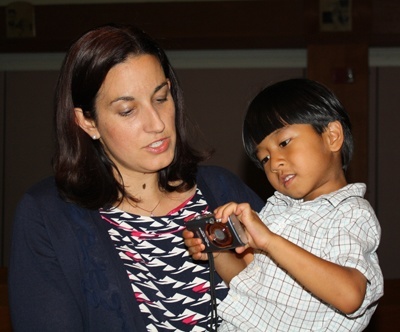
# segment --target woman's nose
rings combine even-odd
[[[146,116],[144,128],[145,128],[145,131],[152,132],[161,132],[165,129],[165,125],[157,109],[152,106],[149,106],[145,111]]]

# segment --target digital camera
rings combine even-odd
[[[232,214],[226,223],[221,222],[219,219],[216,219],[214,214],[205,214],[196,217],[188,221],[186,225],[187,229],[191,231],[195,234],[195,237],[201,238],[206,248],[202,252],[211,252],[231,249],[246,245],[248,241],[244,230],[240,222],[236,216]]]

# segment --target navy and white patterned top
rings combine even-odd
[[[108,222],[110,227],[108,232],[126,268],[132,287],[133,293],[142,313],[148,331],[207,331],[211,320],[210,273],[208,262],[192,260],[183,241],[182,232],[185,228],[185,223],[195,216],[207,212],[208,206],[200,190],[197,188],[195,195],[165,216],[140,216],[124,212],[116,208],[100,211],[102,218]],[[217,303],[227,295],[227,286],[216,273],[215,280]]]

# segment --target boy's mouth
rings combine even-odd
[[[281,181],[285,187],[286,186],[290,183],[289,182],[296,176],[293,174],[289,174],[291,175],[286,175],[282,177],[281,176]]]

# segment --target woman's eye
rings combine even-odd
[[[170,96],[169,90],[165,90],[163,91],[159,91],[162,92],[157,94],[159,95],[155,95],[154,98],[155,102],[159,104],[161,104],[165,102],[169,99],[169,94]]]
[[[168,96],[166,95],[162,96],[160,96],[155,98],[155,102],[159,104],[161,104],[167,101],[168,100]]]
[[[120,114],[123,118],[124,117],[129,116],[132,112],[134,110],[130,109],[127,109],[129,110],[121,111]]]
[[[279,144],[280,147],[284,147],[289,144],[289,143],[291,139],[288,139],[284,141]]]
[[[162,98],[157,98],[156,102],[157,100],[157,103],[163,103],[167,101],[169,99],[166,97]]]

